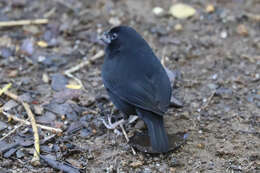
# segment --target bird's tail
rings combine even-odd
[[[143,109],[139,109],[138,108],[137,113],[144,121],[148,128],[148,133],[150,138],[150,142],[152,146],[152,147],[155,151],[164,153],[169,151],[169,144],[167,135],[165,131],[163,120],[163,117],[159,115],[157,115],[149,111],[141,110]]]

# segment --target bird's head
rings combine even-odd
[[[146,44],[146,43],[142,37],[132,28],[127,26],[117,26],[104,33],[101,38],[102,41],[106,44],[109,49],[117,49],[125,47],[128,48],[132,47],[134,45],[138,46],[138,45],[142,44]]]

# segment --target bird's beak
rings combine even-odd
[[[100,39],[106,44],[107,44],[107,45],[111,43],[111,40],[109,36],[108,32],[104,32]]]

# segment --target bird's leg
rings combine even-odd
[[[129,141],[129,139],[125,130],[123,124],[120,124],[120,126],[124,135],[125,138],[128,143]],[[136,155],[136,152],[132,146],[131,147],[133,154],[134,155]]]

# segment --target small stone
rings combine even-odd
[[[160,7],[154,7],[152,11],[153,11],[153,14],[157,15],[155,16],[160,16],[164,13],[164,9]]]
[[[17,158],[19,158],[19,159],[24,157],[24,155],[25,155],[21,149],[19,149],[16,153]]]
[[[192,7],[188,5],[182,3],[178,3],[173,5],[172,5],[169,10],[169,13],[175,17],[179,19],[185,19],[190,17],[196,14],[196,10]]]
[[[44,83],[49,83],[49,79],[50,81],[48,74],[44,73],[43,72],[42,79]]]
[[[227,38],[228,34],[226,31],[223,31],[220,33],[220,37],[224,39]]]
[[[12,78],[17,76],[18,74],[18,70],[10,70],[8,74],[8,77]]]
[[[210,83],[206,86],[208,86],[208,88],[212,89],[210,90],[214,90],[219,87],[218,86],[218,85],[213,83]]]
[[[46,57],[41,55],[42,56],[38,56],[37,60],[39,61],[37,62],[44,62],[46,59]]]
[[[0,51],[0,57],[6,58],[10,58],[9,57],[14,55],[13,49],[12,51],[10,48],[1,48]]]
[[[213,76],[212,74],[212,79],[215,80],[218,78],[218,74],[214,74]]]
[[[64,75],[60,74],[55,74],[52,76],[52,80],[51,85],[53,90],[58,91],[64,90],[66,87],[67,82],[68,84],[68,80]]]
[[[241,24],[237,26],[237,30],[236,30],[239,35],[244,36],[248,36],[248,30],[246,26],[242,24]]]
[[[171,166],[170,171],[170,173],[176,173],[176,168],[172,168]]]
[[[22,52],[28,54],[28,55],[32,55],[34,52],[34,40],[32,39],[25,39],[22,43],[21,48]]]
[[[208,5],[207,5],[205,10],[206,10],[207,13],[213,13],[215,11],[215,7],[211,4],[210,4]]]
[[[183,30],[183,26],[181,24],[177,24],[174,26],[174,30],[177,31],[182,31]]]
[[[18,103],[13,100],[10,100],[4,104],[3,109],[4,111],[8,111],[17,106],[18,106]]]
[[[114,26],[118,26],[122,23],[121,22],[118,17],[113,17],[111,18],[110,18],[108,22],[110,22],[108,23]]]
[[[43,112],[43,107],[39,105],[34,105],[34,110],[35,114],[41,115]]]
[[[61,118],[61,120],[65,121],[66,120],[66,116],[64,115],[62,115]]]
[[[197,147],[200,149],[204,149],[205,147],[205,145],[201,143],[197,144]]]

